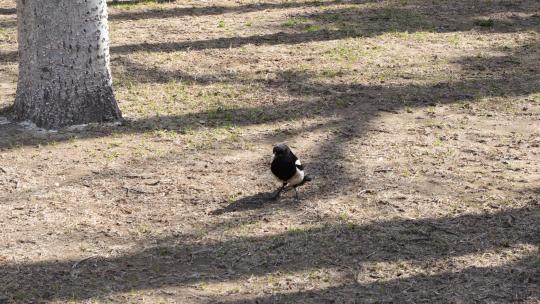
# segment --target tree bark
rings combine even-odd
[[[16,119],[29,120],[41,127],[52,128],[95,122],[115,121],[122,117],[113,93],[110,69],[106,0],[17,0],[19,59],[19,76],[14,111]]]

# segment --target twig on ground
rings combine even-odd
[[[399,112],[395,110],[382,108],[379,108],[378,111],[391,113],[395,114],[399,114]]]
[[[358,195],[359,194],[362,194],[366,193],[367,194],[371,194],[376,192],[376,190],[372,189],[366,189],[359,191]]]
[[[133,192],[137,194],[157,194],[157,192],[149,192],[132,188],[127,187],[123,186],[125,187],[121,187],[126,190],[126,196],[130,193],[128,192]]]
[[[364,256],[363,258],[362,256],[362,259],[366,259],[370,257],[379,251],[379,249],[378,249],[374,251],[369,254]]]
[[[439,226],[433,223],[427,222],[426,223],[427,225],[433,228],[447,233],[455,236],[460,236],[460,235],[454,232],[449,230],[449,229],[442,227]]]
[[[386,133],[390,134],[393,132],[387,131],[389,130],[377,129],[370,129],[367,131],[371,132],[375,132]]]
[[[79,265],[84,262],[93,258],[95,258],[99,256],[97,255],[93,255],[88,257],[87,257],[73,264],[72,269],[75,269]]]
[[[149,175],[145,175],[129,174],[125,174],[127,175],[123,175],[122,177],[130,179],[148,179],[153,177]]]

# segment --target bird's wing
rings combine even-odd
[[[301,163],[299,159],[298,158],[295,162],[295,165],[298,169],[303,170],[304,170],[304,167]]]
[[[291,155],[294,161],[295,161],[295,165],[298,169],[303,170],[304,170],[304,166],[303,166],[298,158],[291,152]]]

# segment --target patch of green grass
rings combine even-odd
[[[299,17],[294,17],[289,19],[281,25],[288,27],[295,27],[299,25],[302,25],[308,22],[309,21],[307,18]]]
[[[337,99],[335,103],[336,107],[341,108],[345,108],[351,105],[352,103],[351,101],[345,98],[340,98],[342,99]]]
[[[237,225],[233,226],[228,229],[227,233],[233,235],[249,233],[261,228],[263,223],[254,221],[255,222],[249,222],[241,223]],[[233,195],[237,198],[241,195],[238,194]]]
[[[147,234],[151,232],[152,230],[150,226],[145,224],[141,225],[137,228],[139,233],[142,234]]]
[[[16,38],[16,29],[15,27],[13,28],[0,28],[0,41],[12,42],[10,41]]]
[[[433,142],[433,146],[441,146],[443,145],[443,141],[439,138],[441,137],[436,137]]]
[[[107,144],[109,149],[110,149],[121,146],[123,144],[120,142],[110,142],[108,143]]]
[[[540,100],[540,92],[536,93],[534,93],[530,95],[530,99],[535,100],[537,102],[539,102]]]
[[[154,135],[160,138],[171,140],[177,139],[179,135],[177,131],[175,130],[171,130],[159,129],[154,132]]]
[[[90,249],[89,248],[87,244],[80,244],[79,246],[79,250],[82,252],[86,252]]]
[[[412,10],[395,7],[387,7],[382,9],[376,18],[382,21],[381,27],[382,25],[386,32],[392,32],[417,31],[420,29],[424,31],[428,31],[434,28],[434,24],[427,19],[423,14],[416,12]]]
[[[111,152],[105,155],[105,156],[108,161],[112,161],[119,158],[121,154],[119,153],[121,152],[115,151],[111,151]]]
[[[203,130],[190,130],[186,132],[187,136],[184,140],[185,144],[191,149],[198,150],[206,150],[231,145],[237,147],[239,143],[244,149],[245,143],[242,138],[242,134],[239,128],[229,122],[214,127]],[[231,203],[238,198],[234,196],[230,198]]]
[[[302,235],[306,234],[308,232],[304,229],[298,228],[292,228],[288,230],[287,233],[289,236]]]
[[[407,37],[407,38],[412,39],[416,41],[424,41],[428,40],[428,38],[432,36],[432,33],[431,33],[427,31],[416,31],[412,33],[405,32],[409,34]]]
[[[486,27],[490,27],[494,26],[494,20],[490,18],[488,19],[478,19],[474,20],[473,24],[477,26]]]
[[[334,59],[342,60],[348,62],[354,62],[358,60],[362,55],[363,54],[359,50],[352,46],[345,44],[340,44],[328,52]]]
[[[224,28],[225,26],[225,22],[222,20],[221,19],[218,23],[218,27],[220,28]]]
[[[23,301],[31,297],[32,296],[22,291],[17,291],[19,292],[16,292],[13,298],[17,301]]]
[[[322,76],[328,78],[333,78],[342,76],[345,74],[343,70],[341,69],[336,69],[332,68],[330,69],[326,69],[321,72]]]
[[[306,32],[315,32],[320,31],[324,28],[323,27],[319,25],[314,25],[314,24],[312,25],[308,25],[305,29]]]
[[[167,247],[160,247],[159,249],[158,247],[158,252],[159,256],[168,256],[173,255],[174,252],[169,248]]]
[[[349,221],[350,218],[348,214],[344,212],[343,212],[338,215],[338,219],[343,222],[345,222]]]
[[[452,44],[457,47],[458,46],[459,46],[462,40],[462,37],[458,34],[455,34],[451,35],[449,39]]]

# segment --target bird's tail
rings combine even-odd
[[[295,186],[296,187],[298,187],[304,185],[305,183],[313,180],[313,178],[307,175],[305,175],[302,181],[302,182]]]

